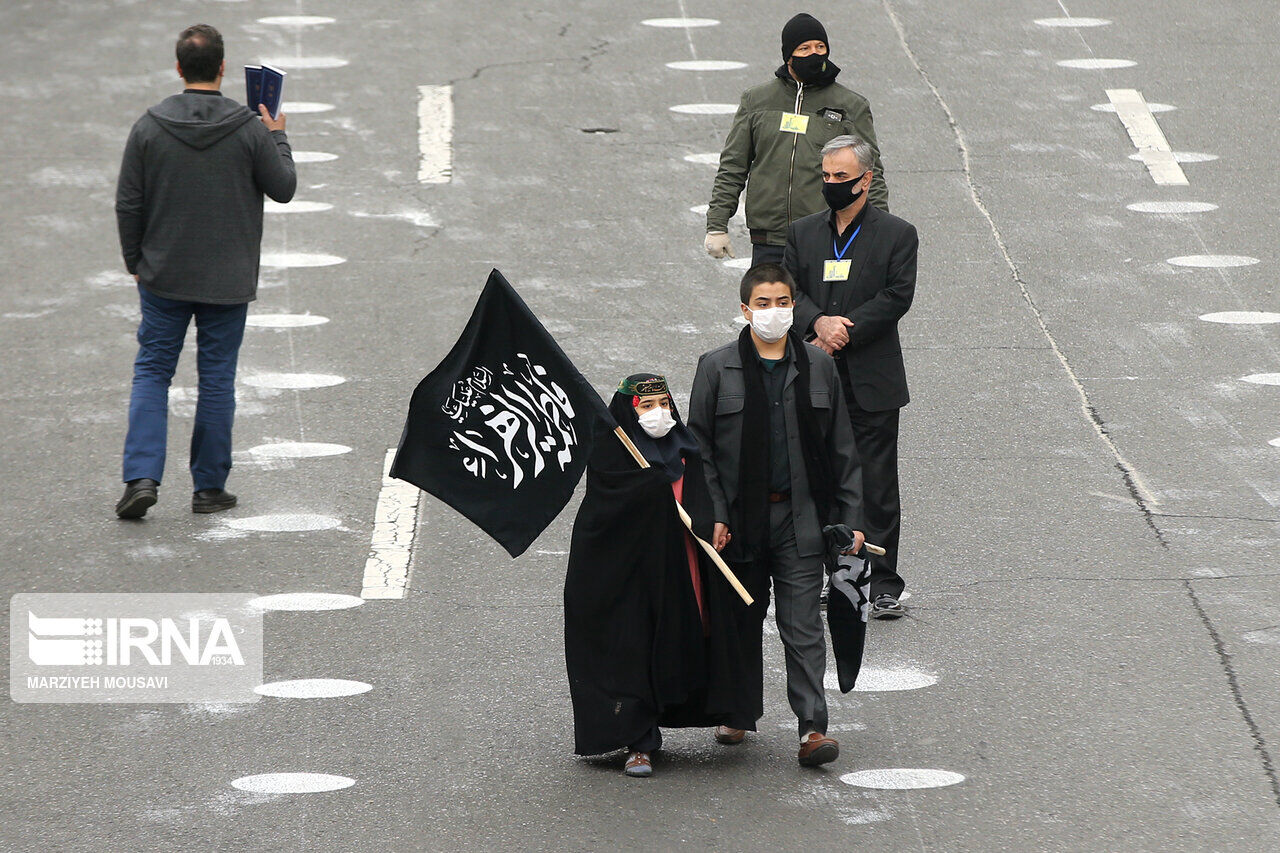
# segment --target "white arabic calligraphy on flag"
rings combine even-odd
[[[495,478],[505,481],[515,490],[527,477],[536,478],[546,467],[550,455],[563,472],[573,460],[573,450],[579,443],[573,422],[575,414],[571,401],[561,386],[549,378],[544,367],[534,363],[525,353],[517,353],[518,362],[515,371],[505,361],[496,375],[487,367],[475,367],[470,376],[455,382],[450,394],[441,405],[441,410],[461,427],[453,431],[448,447],[462,456],[463,468],[479,479]]]

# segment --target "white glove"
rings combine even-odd
[[[714,231],[707,233],[704,242],[704,248],[711,257],[716,259],[731,258],[735,257],[732,251],[728,234],[725,232]]]

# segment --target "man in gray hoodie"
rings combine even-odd
[[[249,303],[256,298],[264,194],[281,203],[291,200],[297,183],[283,113],[274,120],[263,106],[258,115],[219,92],[225,66],[223,40],[215,28],[201,24],[184,29],[176,45],[177,69],[187,88],[148,110],[134,125],[126,145],[118,181],[116,207],[119,234],[126,268],[137,280],[142,311],[123,460],[124,494],[115,508],[119,518],[141,518],[156,501],[165,463],[169,387],[190,321],[196,322],[199,389],[190,452],[194,512],[214,512],[235,506],[237,498],[224,489],[231,464],[235,369]]]

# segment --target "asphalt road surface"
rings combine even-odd
[[[1207,313],[1278,311],[1274,93],[1280,50],[1272,4],[1021,0],[826,0],[803,5],[826,23],[842,80],[872,102],[894,212],[920,229],[919,295],[902,328],[913,401],[902,417],[903,546],[911,619],[870,625],[868,658],[873,688],[830,698],[841,759],[821,770],[799,769],[776,635],[766,642],[766,717],[744,747],[717,747],[706,731],[671,731],[652,780],[624,779],[619,758],[575,759],[562,649],[561,591],[573,504],[518,561],[434,499],[422,500],[407,595],[344,609],[265,613],[265,679],[343,678],[372,686],[358,695],[223,705],[7,704],[1,734],[0,847],[12,850],[634,850],[1261,851],[1280,849],[1280,566],[1279,329],[1266,314],[1205,321]],[[797,8],[755,0],[597,0],[568,4],[443,0],[169,2],[10,0],[0,6],[0,331],[4,449],[0,528],[5,601],[16,592],[309,592],[360,596],[386,451],[397,441],[411,388],[453,344],[491,267],[501,268],[602,393],[637,368],[665,371],[685,400],[697,355],[735,335],[737,270],[707,258],[700,246],[714,167],[685,157],[719,152],[731,116],[673,112],[678,104],[730,104],[777,67],[779,27]],[[159,503],[141,524],[113,518],[138,309],[114,236],[114,181],[128,127],[145,108],[178,89],[170,53],[177,32],[203,20],[226,35],[229,94],[240,98],[239,67],[266,59],[287,68],[288,133],[295,150],[333,155],[298,164],[300,205],[269,215],[262,250],[274,257],[251,313],[324,316],[323,325],[249,329],[241,355],[233,512],[193,517],[185,461],[196,379],[188,357],[174,380],[168,473]],[[1182,160],[1188,186],[1156,185],[1109,100],[1107,89],[1139,89]],[[232,781],[281,772],[332,774],[354,783],[326,793],[252,793]],[[281,441],[338,444],[336,455],[275,459],[261,448]],[[746,67],[692,72],[665,63],[725,59]],[[1198,202],[1194,212],[1144,213],[1144,202]],[[716,25],[654,27],[647,18],[710,18]],[[892,791],[893,768],[936,786]],[[733,225],[735,250],[750,250],[740,223]],[[1051,27],[1038,19],[1099,18]]]

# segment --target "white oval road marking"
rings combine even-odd
[[[683,160],[687,162],[705,165],[718,165],[720,160],[720,153],[716,152],[708,152],[704,153],[697,153],[684,155]]]
[[[284,329],[321,325],[329,322],[329,318],[320,315],[276,313],[274,314],[251,314],[246,317],[246,326],[265,328]]]
[[[306,390],[333,386],[345,383],[346,379],[341,376],[331,374],[311,373],[260,373],[243,377],[244,384],[254,387],[275,389],[294,390]]]
[[[1209,162],[1219,159],[1218,155],[1198,152],[1185,152],[1173,151],[1175,161],[1180,164]],[[1142,161],[1142,155],[1138,153],[1128,155],[1129,159],[1136,161]]]
[[[270,514],[245,518],[227,519],[227,525],[237,530],[257,532],[304,532],[334,529],[341,525],[341,520],[330,516],[311,514]]]
[[[726,103],[689,103],[676,105],[668,108],[672,111],[680,114],[699,115],[731,115],[737,111],[737,105]]]
[[[276,442],[256,446],[249,449],[249,453],[255,456],[267,458],[312,458],[342,455],[351,452],[352,448],[341,444],[312,442]]]
[[[746,270],[751,268],[751,258],[738,258],[726,260],[722,262],[724,267],[736,270]]]
[[[863,669],[860,673],[854,690],[858,692],[890,692],[914,690],[932,686],[938,682],[937,677],[925,671],[913,668],[886,668],[872,667]]]
[[[338,159],[338,155],[326,152],[312,151],[293,151],[292,156],[295,163],[307,163],[330,162]]]
[[[349,60],[336,57],[277,57],[264,60],[264,64],[283,69],[330,69],[343,67],[349,65]]]
[[[736,70],[748,67],[746,63],[737,61],[711,60],[690,60],[688,61],[676,61],[666,63],[666,67],[675,70],[699,72],[704,71],[721,71]]]
[[[1280,437],[1273,439],[1268,442],[1269,445],[1275,447],[1280,448]]]
[[[247,605],[254,609],[268,611],[327,611],[354,608],[362,605],[366,602],[359,597],[351,595],[324,593],[305,592],[301,593],[284,593],[258,597],[250,600]]]
[[[1167,263],[1177,266],[1203,268],[1220,268],[1249,266],[1259,263],[1259,259],[1248,256],[1224,255],[1190,255],[1176,257],[1167,259]]]
[[[232,787],[248,792],[272,794],[297,793],[313,793],[339,790],[354,786],[355,780],[347,777],[329,774],[293,772],[259,774],[237,778],[231,782]]]
[[[1280,313],[1260,311],[1226,311],[1220,312],[1207,313],[1199,316],[1200,320],[1213,323],[1249,325],[1258,324],[1271,324],[1280,323]]]
[[[332,698],[364,694],[372,689],[372,685],[364,682],[340,679],[322,679],[300,679],[279,681],[263,684],[254,688],[254,692],[260,695],[282,698]]]
[[[1148,102],[1147,106],[1152,113],[1160,113],[1169,112],[1177,110],[1177,106],[1161,103],[1156,103]],[[1091,105],[1090,109],[1094,111],[1113,114],[1117,112],[1114,104],[1108,102]]]
[[[332,17],[308,15],[283,15],[259,18],[258,23],[283,26],[313,26],[334,23],[336,19]]]
[[[285,114],[308,114],[323,113],[332,111],[336,108],[333,104],[321,102],[301,102],[285,102],[280,110]]]
[[[690,210],[693,213],[704,217],[709,211],[709,205],[704,204],[691,207]]]
[[[1252,384],[1275,386],[1280,386],[1280,373],[1259,373],[1245,376],[1240,380]]]
[[[1154,202],[1138,202],[1127,205],[1128,210],[1144,213],[1169,214],[1194,213],[1208,212],[1218,209],[1218,205],[1212,203],[1188,201],[1156,201]]]
[[[261,265],[270,268],[304,268],[330,266],[345,263],[346,259],[342,257],[323,253],[289,252],[282,253],[262,253],[261,258]]]
[[[1053,17],[1036,19],[1035,23],[1040,26],[1054,28],[1086,28],[1110,25],[1111,21],[1106,19],[1087,17]]]
[[[910,790],[943,787],[958,784],[966,778],[961,774],[945,770],[906,768],[891,768],[858,771],[845,774],[839,778],[846,785],[884,790]]]
[[[707,27],[719,25],[720,21],[715,19],[683,17],[681,18],[657,18],[642,20],[642,24],[647,26],[661,28],[688,28]]]
[[[299,213],[322,212],[334,209],[332,203],[302,200],[295,200],[282,204],[266,198],[264,202],[264,212],[271,213]]]
[[[1079,59],[1062,60],[1055,63],[1060,67],[1087,70],[1106,70],[1132,67],[1138,65],[1135,61],[1124,59],[1096,58],[1083,58]]]

